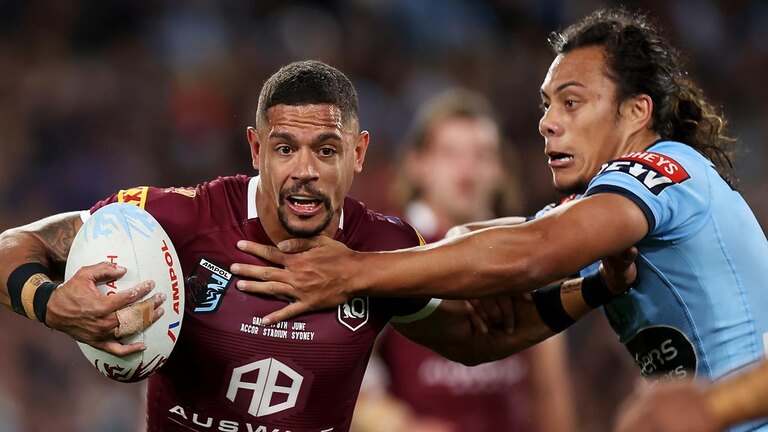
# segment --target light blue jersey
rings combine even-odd
[[[588,186],[585,196],[601,193],[617,193],[634,201],[646,215],[650,231],[638,244],[638,284],[636,289],[605,306],[606,315],[644,375],[664,379],[688,377],[715,379],[765,357],[768,328],[768,284],[764,273],[768,270],[768,243],[762,230],[746,203],[717,173],[712,163],[689,146],[675,142],[657,142],[645,152],[633,153],[606,164]]]

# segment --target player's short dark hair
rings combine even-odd
[[[706,99],[702,90],[696,85],[683,68],[681,55],[646,17],[623,8],[597,10],[564,30],[552,33],[548,40],[556,55],[566,53],[579,48],[594,46],[601,46],[606,54],[607,75],[617,86],[616,102],[620,103],[638,94],[647,94],[653,100],[652,129],[664,139],[679,141],[694,148],[715,163],[722,176],[732,185],[735,181],[731,159],[735,146],[735,140],[726,135],[727,122],[723,114]]]
[[[265,82],[259,97],[257,111],[257,121],[266,119],[267,110],[271,107],[278,105],[330,104],[338,107],[341,111],[342,119],[345,123],[349,120],[358,120],[358,100],[356,91],[352,83],[342,72],[320,61],[314,60],[307,60],[294,62],[283,67],[274,74]]]

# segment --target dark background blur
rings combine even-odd
[[[253,122],[257,96],[263,81],[281,66],[296,59],[318,58],[344,71],[358,88],[362,126],[373,134],[365,168],[351,194],[381,212],[395,211],[385,186],[392,178],[397,146],[417,104],[438,91],[455,84],[477,90],[492,98],[511,144],[517,151],[527,214],[556,199],[536,125],[540,115],[538,89],[552,57],[546,45],[547,34],[597,8],[613,4],[605,1],[527,0],[475,0],[195,1],[146,0],[86,1],[0,0],[0,231],[57,212],[85,209],[116,190],[138,185],[189,186],[222,175],[253,172],[244,129]],[[651,13],[687,56],[689,72],[731,119],[731,132],[739,138],[742,153],[736,161],[742,192],[763,225],[768,219],[768,183],[764,182],[768,112],[768,2],[753,0],[651,0],[623,3]],[[96,375],[71,341],[2,309],[0,319],[0,432],[34,430],[130,430],[136,421],[139,387],[115,385]],[[600,373],[609,376],[602,359],[593,359]],[[585,423],[583,430],[601,430]]]

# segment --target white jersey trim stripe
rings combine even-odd
[[[260,176],[255,176],[250,179],[248,186],[247,197],[247,219],[253,219],[258,218],[258,211],[256,205],[256,193],[260,180]]]
[[[442,299],[433,298],[420,310],[414,313],[408,315],[398,316],[393,316],[390,321],[392,323],[409,323],[424,319],[429,316],[438,308],[442,301]]]

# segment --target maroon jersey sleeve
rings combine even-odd
[[[226,197],[243,195],[218,193],[222,189],[241,188],[247,179],[246,175],[233,177],[221,177],[215,180],[192,187],[175,187],[163,188],[148,186],[142,186],[121,190],[115,194],[95,204],[90,210],[91,214],[107,204],[119,202],[138,206],[153,215],[168,234],[177,249],[183,248],[186,243],[207,229],[211,229],[218,225],[234,223],[238,218],[232,210],[242,207],[241,203],[216,202],[225,201]],[[215,216],[211,209],[218,209]]]

